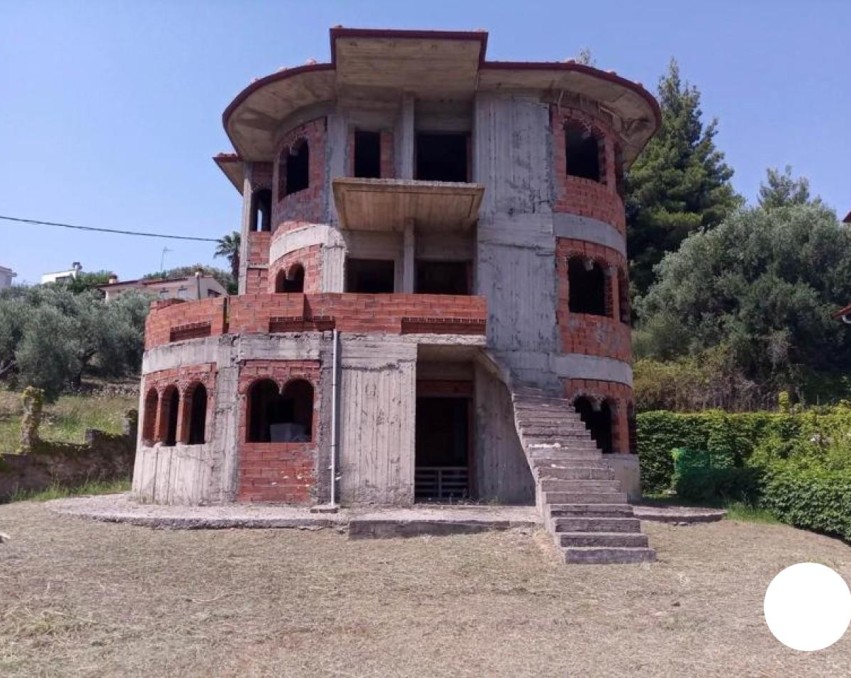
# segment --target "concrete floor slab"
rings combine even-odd
[[[225,529],[240,528],[273,529],[282,528],[313,529],[334,528],[348,532],[351,538],[380,537],[401,537],[466,533],[517,528],[535,528],[541,525],[535,506],[496,506],[468,505],[418,506],[410,508],[344,508],[335,513],[314,513],[307,508],[278,505],[234,504],[209,506],[169,506],[139,503],[131,499],[129,493],[60,499],[47,502],[46,507],[53,512],[104,522],[117,522],[159,529]]]

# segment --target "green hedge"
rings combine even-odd
[[[786,469],[771,471],[765,481],[760,505],[773,513],[779,520],[795,526],[839,536],[851,542],[851,474],[844,471]]]
[[[778,413],[760,412],[732,414],[718,411],[696,413],[648,412],[637,416],[638,446],[643,488],[644,493],[674,489],[684,499],[704,503],[739,501],[767,509],[782,521],[799,527],[836,535],[851,541],[851,407],[840,406],[807,411]]]

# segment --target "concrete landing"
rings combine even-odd
[[[117,522],[158,529],[225,529],[240,528],[273,529],[281,528],[314,529],[332,528],[348,532],[350,538],[386,538],[431,535],[466,534],[484,531],[539,527],[541,522],[533,506],[483,506],[479,505],[419,506],[408,508],[371,508],[341,509],[336,513],[312,513],[310,509],[278,505],[235,504],[211,506],[168,506],[137,503],[127,494],[117,494],[59,499],[47,502],[45,507],[56,513],[105,522]]]
[[[720,521],[725,517],[727,512],[722,509],[718,509],[699,507],[641,504],[634,504],[633,509],[633,515],[640,520],[678,524],[689,524],[713,522]]]

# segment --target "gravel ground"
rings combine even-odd
[[[644,523],[660,561],[644,565],[568,566],[559,563],[548,536],[528,529],[451,537],[349,541],[335,530],[154,530],[122,524],[92,522],[50,512],[43,504],[23,502],[0,506],[0,530],[12,538],[0,546],[0,675],[13,677],[64,676],[551,676],[848,676],[851,663],[851,631],[828,651],[797,653],[775,642],[762,619],[762,600],[769,581],[784,567],[800,561],[817,561],[833,567],[851,582],[851,546],[785,526],[725,521],[685,527]]]

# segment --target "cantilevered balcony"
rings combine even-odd
[[[482,185],[471,183],[390,179],[337,178],[332,181],[335,204],[339,218],[340,229],[371,231],[392,231],[403,232],[407,224],[412,224],[419,230],[429,232],[468,231],[477,220],[484,189]]]

